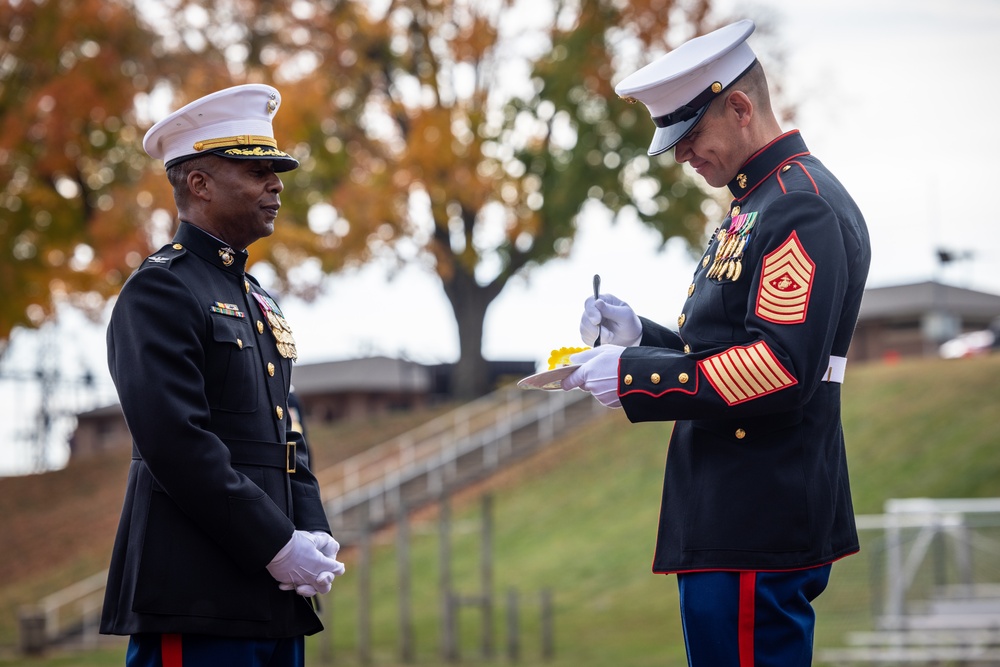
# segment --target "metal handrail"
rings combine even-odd
[[[440,446],[417,459],[400,462],[388,460],[382,469],[382,474],[367,482],[339,489],[334,487],[322,489],[328,516],[336,516],[352,508],[381,496],[391,495],[408,482],[446,470],[460,458],[477,450],[486,451],[492,447],[498,448],[516,431],[535,423],[546,430],[539,437],[544,442],[552,440],[559,432],[550,423],[563,416],[565,409],[590,396],[583,392],[555,392],[543,395],[545,399],[525,409],[506,412],[494,422],[494,428],[484,428],[474,434],[442,440]],[[497,452],[492,452],[499,462],[503,457]]]
[[[466,404],[340,463],[317,473],[328,509],[375,496],[391,492],[417,476],[446,468],[471,451],[478,449],[501,448],[516,430],[537,422],[549,441],[559,432],[551,424],[570,406],[590,396],[583,392],[525,392],[511,388],[504,388],[470,403]],[[101,606],[98,597],[103,595],[109,571],[104,570],[42,598],[35,607],[44,619],[44,635],[47,642],[57,642],[65,631],[64,616],[73,605],[78,605],[84,644],[97,642]],[[495,466],[506,457],[495,451]]]

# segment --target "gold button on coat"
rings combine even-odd
[[[258,319],[256,322],[257,329],[259,334],[262,334],[264,330],[264,326],[262,322]]]
[[[269,376],[273,377],[275,373],[275,367],[273,363],[269,362],[267,365],[267,371],[269,375]]]
[[[681,384],[686,384],[689,380],[689,374],[683,372],[679,374],[678,379]]]
[[[249,293],[250,289],[250,285],[249,281],[245,279],[244,281],[244,285],[246,293]]]
[[[183,247],[183,245],[179,243],[176,243],[171,247],[175,250],[181,250]]]
[[[650,378],[651,382],[654,384],[659,384],[661,377],[658,373],[653,373]]]
[[[682,313],[678,318],[678,326],[681,328],[686,320],[686,315]]]
[[[684,347],[684,352],[687,354],[691,352],[691,350],[690,345],[687,345],[687,343]]]
[[[236,341],[239,348],[242,349],[243,347],[243,343],[241,339],[237,337],[237,341]]]
[[[626,374],[623,379],[623,383],[626,385],[631,385],[633,380],[632,376],[630,374]]]
[[[695,284],[693,283],[689,285],[687,292],[688,297],[692,296],[695,290]]]
[[[280,406],[276,406],[276,415],[279,420],[283,419],[284,413],[284,409]]]
[[[744,429],[740,428],[735,431],[735,437],[738,439],[744,439],[746,435],[746,433]]]
[[[731,217],[735,217],[739,215],[741,210],[741,207],[737,205],[738,206],[734,206],[731,213]]]
[[[702,261],[702,266],[703,268],[707,266],[710,260],[710,256],[709,255],[705,255]]]
[[[791,165],[787,165],[787,164],[783,166],[781,170],[783,173],[788,171],[791,167]]]

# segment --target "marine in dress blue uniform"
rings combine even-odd
[[[629,312],[635,336],[573,356],[582,365],[562,386],[584,388],[612,407],[620,406],[632,422],[675,420],[668,451],[653,571],[678,574],[684,630],[690,665],[712,667],[763,665],[810,665],[814,616],[810,602],[825,588],[831,563],[858,550],[840,413],[841,384],[870,262],[869,238],[863,216],[843,186],[809,151],[798,131],[778,132],[745,159],[727,185],[733,199],[695,271],[674,329],[632,314],[627,305],[609,294],[587,300],[581,333],[603,312]],[[646,103],[657,127],[649,154],[675,149],[675,158],[715,175],[682,141],[715,120],[709,105],[723,105],[759,65],[746,42],[754,24],[742,21],[687,43],[619,83],[617,93]],[[615,336],[621,322],[602,321],[599,330],[605,341]],[[721,110],[735,124],[746,105]]]
[[[114,308],[107,334],[109,366],[133,440],[133,456],[108,578],[101,628],[102,633],[132,635],[127,661],[128,665],[302,665],[303,636],[323,629],[309,596],[325,588],[344,568],[333,559],[338,547],[332,538],[302,435],[290,428],[289,393],[292,364],[297,355],[291,328],[274,300],[245,269],[249,254],[182,217],[182,221],[172,241],[148,257],[124,285]],[[228,160],[251,160],[271,180],[266,202],[276,212],[280,182],[274,173],[297,167],[297,161],[275,146],[270,122],[281,101],[276,89],[256,84],[227,89],[193,102],[149,129],[144,144],[148,153],[172,166],[209,153],[225,166]],[[292,542],[306,547],[293,550],[330,571],[323,581],[278,579],[272,564],[292,552]]]

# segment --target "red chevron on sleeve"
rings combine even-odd
[[[767,321],[778,324],[798,324],[806,321],[807,309],[815,271],[815,265],[803,247],[794,230],[786,241],[778,248],[764,258],[755,311],[758,316]]]

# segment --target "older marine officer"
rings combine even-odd
[[[291,366],[297,354],[291,328],[274,300],[246,270],[248,245],[273,232],[283,186],[278,174],[298,167],[297,161],[276,146],[271,122],[282,101],[277,89],[253,83],[222,90],[192,102],[154,125],[145,136],[143,146],[152,158],[163,159],[181,221],[172,242],[147,258],[124,285],[113,311],[107,335],[109,366],[133,440],[133,458],[110,568],[101,627],[102,633],[131,635],[126,664],[148,666],[303,665],[304,636],[323,628],[308,597],[329,590],[334,577],[344,572],[307,459],[301,435],[291,429],[288,402]]]
[[[572,357],[583,365],[562,383],[565,389],[582,387],[608,406],[621,407],[632,422],[676,420],[668,450],[653,571],[678,574],[682,621],[689,663],[695,667],[804,666],[811,664],[814,617],[811,601],[826,587],[832,562],[858,550],[840,415],[841,382],[870,262],[869,237],[863,216],[843,186],[810,152],[798,131],[783,132],[772,112],[763,69],[746,41],[755,26],[746,19],[690,41],[619,82],[615,92],[646,105],[656,126],[649,154],[673,150],[676,161],[688,164],[713,187],[728,187],[733,200],[695,271],[674,330],[637,316],[625,302],[607,293],[586,299],[580,332],[588,345],[600,335],[605,344]]]

